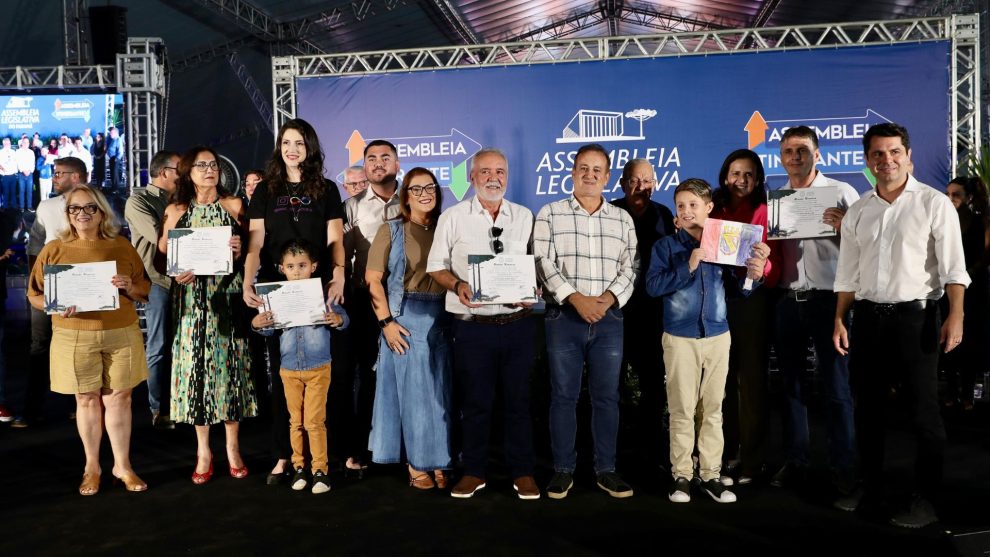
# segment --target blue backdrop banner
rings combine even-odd
[[[327,173],[339,179],[343,169],[362,160],[362,148],[370,139],[385,138],[396,144],[402,169],[424,166],[434,170],[445,189],[445,206],[471,195],[468,179],[470,156],[482,147],[498,147],[508,155],[510,173],[507,197],[534,209],[572,193],[570,170],[576,150],[582,143],[599,142],[612,154],[612,173],[606,197],[622,196],[618,181],[624,164],[632,158],[645,158],[655,166],[658,181],[654,199],[671,207],[673,190],[681,180],[701,176],[715,186],[723,158],[734,149],[749,147],[761,155],[772,187],[782,185],[785,175],[779,160],[779,139],[788,127],[805,124],[816,129],[821,141],[821,171],[865,191],[871,187],[860,140],[868,127],[879,122],[894,121],[909,128],[916,177],[934,187],[945,187],[950,167],[950,42],[941,41],[906,45],[583,62],[301,79],[297,83],[298,115],[315,125],[327,157]]]
[[[81,95],[77,94],[51,95],[26,95],[0,96],[0,136],[8,136],[18,138],[23,134],[31,135],[37,131],[44,140],[65,133],[71,137],[80,135],[84,129],[89,128],[94,135],[107,129],[108,102],[114,104],[115,94],[108,94]]]

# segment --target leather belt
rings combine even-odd
[[[869,311],[879,316],[890,316],[898,314],[913,313],[923,311],[934,304],[933,300],[922,299],[895,303],[878,303],[867,300],[860,300],[855,302],[855,308]]]
[[[527,308],[517,312],[505,314],[491,315],[478,315],[454,313],[451,315],[458,320],[468,322],[473,322],[483,324],[505,325],[522,319],[530,315],[533,311]]]
[[[802,302],[826,296],[831,296],[835,293],[832,290],[816,289],[794,290],[788,289],[786,292],[786,296],[791,299],[793,299],[798,302]]]

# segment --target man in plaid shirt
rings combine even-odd
[[[606,202],[601,192],[609,181],[610,156],[600,144],[588,144],[578,149],[573,169],[573,197],[548,204],[540,210],[535,222],[533,236],[538,276],[543,285],[546,310],[546,338],[551,374],[551,405],[550,416],[551,442],[555,473],[547,489],[549,498],[560,499],[568,496],[576,463],[576,407],[585,366],[588,371],[588,386],[592,404],[592,427],[597,485],[614,497],[631,497],[633,492],[614,470],[618,427],[618,387],[623,350],[623,318],[621,308],[631,297],[638,268],[637,241],[633,220],[627,212]]]

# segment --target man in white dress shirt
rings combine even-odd
[[[804,373],[808,367],[808,338],[815,344],[818,377],[822,379],[827,415],[828,459],[833,486],[841,497],[851,494],[855,486],[855,440],[852,397],[850,388],[847,356],[839,354],[832,348],[832,318],[835,314],[836,298],[833,287],[839,254],[839,236],[828,238],[786,239],[775,242],[771,258],[781,273],[779,285],[782,290],[776,309],[776,351],[784,385],[783,439],[786,463],[772,478],[771,486],[800,488],[806,479],[811,457],[807,404],[810,393],[804,392]],[[837,206],[826,209],[821,217],[823,223],[839,232],[845,212],[861,197],[851,185],[827,177],[815,167],[820,155],[817,132],[806,126],[788,128],[782,137],[780,145],[781,161],[788,175],[788,182],[780,189],[789,190],[830,187],[837,189]]]
[[[864,502],[877,503],[884,490],[883,479],[885,408],[892,386],[897,386],[898,400],[906,406],[917,441],[914,491],[905,508],[890,519],[894,525],[918,529],[938,520],[930,499],[937,495],[942,479],[946,435],[940,413],[937,391],[937,368],[940,344],[947,353],[958,346],[963,336],[963,298],[970,280],[964,260],[959,219],[947,196],[910,176],[911,154],[908,130],[896,124],[886,123],[872,126],[862,138],[868,166],[876,178],[876,187],[848,209],[842,223],[839,261],[834,288],[838,296],[833,335],[834,348],[841,354],[850,353],[851,371],[857,402],[855,414],[862,469]],[[945,292],[949,299],[949,313],[941,327],[937,302]],[[855,307],[855,321],[850,339],[844,319],[851,307]]]

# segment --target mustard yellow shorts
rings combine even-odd
[[[142,334],[136,322],[129,326],[117,329],[95,331],[54,328],[50,350],[51,391],[64,394],[78,394],[106,389],[119,390],[132,388],[148,378],[148,371]]]

